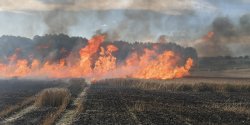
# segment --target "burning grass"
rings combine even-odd
[[[123,78],[128,77],[132,78],[155,79],[166,79],[181,78],[189,75],[189,72],[194,63],[194,61],[191,56],[184,57],[185,54],[177,53],[179,52],[172,49],[166,48],[159,51],[161,44],[156,44],[152,47],[142,47],[142,51],[133,51],[121,60],[117,60],[120,58],[116,55],[120,51],[116,45],[112,43],[108,43],[108,45],[104,45],[105,35],[95,35],[92,39],[88,40],[87,45],[75,52],[71,54],[77,56],[75,57],[65,58],[52,62],[49,60],[41,60],[34,58],[33,60],[29,60],[24,58],[19,58],[20,51],[19,49],[5,62],[0,62],[0,77],[6,78],[19,77],[23,78],[32,77],[41,78],[39,77],[58,78],[76,78],[87,77],[92,80],[98,80],[106,78]],[[65,54],[63,57],[67,57]]]

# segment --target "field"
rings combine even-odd
[[[182,125],[199,124],[218,124],[245,125],[250,124],[250,79],[246,78],[231,78],[199,77],[191,77],[182,79],[166,80],[151,80],[129,79],[110,79],[97,81],[89,84],[82,79],[71,79],[44,81],[22,80],[2,80],[0,85],[1,93],[0,103],[2,107],[0,113],[1,117],[0,124],[12,124],[16,125],[23,124],[41,124],[46,125],[59,124],[57,125],[66,124],[80,125],[85,124],[168,124],[173,125],[178,124]],[[6,107],[13,109],[6,113]]]
[[[59,97],[65,92],[60,90],[66,88],[69,93],[70,99],[64,107],[70,107],[68,104],[75,99],[77,95],[81,92],[86,84],[85,84],[84,80],[80,79],[62,80],[21,80],[13,79],[9,80],[2,80],[0,86],[2,90],[0,96],[1,94],[0,103],[1,107],[0,114],[0,124],[14,124],[18,125],[23,124],[53,124],[56,119],[64,110],[64,108],[62,112],[62,104],[58,105],[59,106],[50,104],[48,105],[43,104],[44,102],[47,103],[53,102],[53,104],[60,102]],[[43,98],[48,99],[52,100],[43,100]],[[53,115],[56,118],[51,119]],[[47,123],[47,121],[51,121],[51,123]],[[60,114],[58,112],[61,110]]]
[[[10,105],[13,105],[23,101],[31,97],[38,92],[46,88],[49,88],[63,85],[60,81],[54,82],[54,81],[36,80],[21,80],[12,79],[8,80],[0,80],[0,111],[1,111],[6,108]]]
[[[192,72],[192,76],[199,77],[205,76],[208,77],[226,77],[224,76],[231,78],[250,78],[250,69],[228,69],[230,70],[226,70],[212,71],[213,70],[209,71],[201,71],[203,70],[197,71],[197,70]]]

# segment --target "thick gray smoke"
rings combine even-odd
[[[215,34],[215,37],[232,37],[236,35],[235,27],[232,22],[231,22],[229,18],[225,17],[219,17],[215,19],[212,24],[212,29]]]
[[[58,31],[63,32],[69,27],[73,26],[74,24],[80,27],[85,25],[89,30],[102,30],[102,32],[106,32],[108,35],[108,40],[114,41],[116,40],[139,41],[155,41],[157,37],[161,35],[167,33],[165,32],[171,29],[173,33],[174,32],[182,29],[188,32],[188,30],[193,29],[190,25],[193,21],[185,21],[192,19],[195,15],[195,11],[191,1],[185,0],[181,1],[169,0],[132,0],[120,2],[116,0],[77,0],[73,1],[65,0],[62,1],[58,0],[42,0],[47,4],[52,5],[50,4],[61,5],[55,7],[56,9],[46,15],[45,22],[50,30],[51,29],[49,33],[58,33]],[[102,26],[107,26],[107,28],[102,29]],[[80,26],[74,22],[80,22]],[[83,23],[89,23],[89,26],[86,26],[88,24],[81,24]],[[66,12],[71,12],[73,13],[68,14]],[[65,12],[62,10],[68,10]],[[59,22],[63,20],[65,22]],[[74,13],[76,15],[71,15]],[[67,14],[60,14],[65,13]]]
[[[240,25],[242,29],[242,31],[246,33],[246,34],[250,34],[250,13],[248,14],[243,15],[240,19]]]
[[[250,25],[250,14],[243,15],[235,24],[229,17],[219,17],[214,19],[210,26],[206,29],[201,28],[203,20],[197,15],[197,11],[190,1],[184,1],[183,5],[173,0],[158,0],[157,2],[153,0],[132,0],[126,4],[126,9],[114,9],[108,9],[101,5],[99,10],[92,13],[86,13],[86,15],[92,14],[98,20],[90,23],[104,22],[105,23],[111,21],[109,16],[113,14],[112,19],[116,16],[122,16],[122,19],[118,21],[116,25],[110,25],[106,32],[108,41],[124,40],[131,41],[141,41],[145,42],[152,41],[156,41],[156,37],[159,37],[158,42],[174,42],[163,37],[166,34],[178,32],[174,39],[188,39],[194,37],[200,37],[201,30],[207,30],[214,33],[211,38],[202,42],[195,46],[198,51],[200,56],[235,56],[246,55],[250,53],[249,49],[250,45],[249,43]],[[47,26],[51,29],[49,33],[56,33],[60,32],[67,33],[68,27],[74,25],[76,16],[69,14],[60,14],[61,11],[56,10],[49,14],[46,24],[53,24]],[[59,10],[63,10],[67,7],[75,4],[74,1],[62,0],[64,1],[46,0],[50,3],[59,3],[63,5]],[[96,0],[88,1],[90,0],[86,0],[82,2],[92,3],[88,5],[91,8],[99,7],[100,1]],[[117,6],[114,1],[108,0],[102,4],[108,5],[112,8],[112,5]],[[64,20],[61,26],[58,20]],[[161,6],[165,4],[165,8]],[[195,32],[197,34],[191,34]]]
[[[66,11],[67,7],[72,6],[75,4],[75,0],[42,0],[42,2],[49,4],[53,4],[57,5],[48,12],[47,11],[44,15],[44,21],[47,26],[48,30],[47,33],[52,34],[56,34],[63,33],[67,34],[70,27],[76,24],[77,22],[76,13],[68,11]]]
[[[3,18],[0,26],[4,27],[4,33],[10,33],[18,31],[30,31],[32,35],[37,34],[57,34],[61,33],[80,36],[89,37],[94,34],[96,30],[107,35],[107,41],[112,41],[123,40],[132,42],[136,41],[143,42],[179,42],[179,44],[190,45],[189,43],[198,50],[200,56],[217,56],[232,55],[230,56],[246,55],[250,53],[249,49],[250,29],[250,14],[246,14],[238,18],[238,14],[244,14],[247,10],[242,11],[246,6],[247,2],[243,2],[243,0],[228,0],[230,1],[223,0],[219,2],[216,0],[154,0],[30,0],[29,4],[33,6],[19,6],[26,1],[25,0],[21,0],[14,2],[8,2],[8,0],[1,2],[0,6],[1,10],[11,11],[12,12],[26,14],[25,18],[9,24],[16,24],[14,27],[20,23],[20,28],[12,28],[10,25],[5,27],[6,22],[15,20],[20,17],[11,19],[8,13]],[[237,5],[240,11],[235,11],[228,17],[219,17],[214,19],[216,16],[227,15],[228,11],[227,12],[228,5]],[[199,39],[203,35],[210,31],[214,33],[212,37],[208,39]],[[28,23],[22,26],[22,23],[27,21],[27,17],[29,21],[35,24]],[[193,42],[198,38],[199,42]],[[26,26],[31,24],[31,28]],[[33,28],[35,30],[25,30]],[[44,24],[47,26],[47,32],[45,27]],[[40,14],[43,18],[41,19]]]
[[[250,52],[248,48],[250,47],[250,36],[249,38],[250,32],[250,14],[245,14],[238,19],[238,25],[237,23],[233,23],[228,17],[219,17],[214,20],[209,28],[210,33],[195,45],[199,53],[199,56],[241,56],[248,55]]]
[[[162,13],[146,10],[118,10],[118,14],[119,13],[123,16],[122,20],[118,22],[118,24],[113,26],[109,29],[107,31],[108,37],[109,35],[108,39],[112,41],[118,40],[139,41],[154,42],[158,39],[156,38],[162,35],[167,34],[166,31],[172,32],[176,32],[181,30],[184,31],[195,30],[199,27],[198,26],[192,28],[191,23],[191,21],[187,21],[187,20],[191,20],[195,17],[195,13],[191,11],[185,12],[185,14],[177,15],[170,15]],[[99,19],[103,19],[103,14],[99,12]],[[114,13],[117,10],[113,10]]]
[[[46,14],[45,13],[44,21],[47,26],[48,30],[48,33],[51,34],[65,33],[66,35],[68,32],[69,28],[77,23],[77,19],[75,14],[70,12],[64,12],[63,9],[57,9],[55,10],[54,10]]]
[[[129,41],[133,40],[134,41],[155,41],[157,36],[158,37],[166,33],[170,28],[174,32],[181,29],[188,31],[189,29],[193,29],[190,25],[191,22],[185,20],[189,20],[195,16],[195,12],[193,6],[191,6],[191,2],[184,0],[185,6],[181,5],[180,1],[170,0],[157,0],[159,1],[151,0],[132,0],[127,6],[127,8],[135,8],[133,9],[128,9],[118,10],[123,17],[121,21],[119,21],[117,25],[112,26],[112,28],[108,29],[107,33],[109,37],[107,38],[112,41],[125,39]],[[99,12],[97,15],[101,21],[105,15],[109,15],[107,13]],[[115,10],[111,10],[110,13],[117,11]],[[155,33],[158,32],[158,34]]]

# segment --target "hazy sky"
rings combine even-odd
[[[29,37],[31,38],[35,35],[42,35],[48,33],[66,33],[75,36],[91,37],[98,29],[114,35],[112,37],[117,39],[134,40],[154,40],[161,35],[173,36],[192,38],[196,38],[205,33],[207,28],[216,17],[222,16],[226,16],[236,22],[241,15],[248,13],[250,13],[250,0],[0,0],[0,35],[15,35]]]

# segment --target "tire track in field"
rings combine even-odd
[[[73,102],[71,106],[71,107],[75,107],[74,108],[68,109],[66,109],[62,116],[58,121],[56,124],[57,125],[71,125],[74,121],[78,114],[77,108],[78,110],[77,106],[82,104],[85,99],[88,88],[89,90],[89,85],[88,87],[85,87],[84,89]]]
[[[26,114],[31,112],[37,109],[38,108],[33,105],[32,105],[30,106],[29,106],[23,109],[18,112],[17,112],[10,116],[6,118],[1,122],[0,123],[1,124],[7,124],[7,125],[12,123],[16,121],[18,119],[22,117]]]
[[[127,111],[130,116],[134,121],[137,125],[142,125],[142,124],[138,118],[137,118],[136,114],[133,113],[133,112],[126,103],[126,102],[122,97],[120,91],[119,93],[119,97],[121,100],[123,104],[127,110]]]

